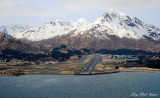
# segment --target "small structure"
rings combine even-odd
[[[56,59],[49,59],[49,60],[44,63],[46,64],[54,64],[58,63]]]
[[[118,64],[116,67],[115,65],[115,69],[119,69],[119,68]]]

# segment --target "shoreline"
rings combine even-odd
[[[98,71],[94,71],[90,74],[88,75],[96,75],[107,74],[111,74],[125,72],[151,72],[149,73],[156,72],[160,72],[160,69],[149,68],[143,67],[145,68],[139,67],[141,68],[123,68],[123,71],[122,68],[118,69],[110,70]],[[52,72],[54,73],[40,72],[25,72],[25,70],[22,74],[22,72],[17,73],[15,72],[3,72],[5,73],[1,72],[0,71],[0,75],[7,75],[11,76],[9,75],[13,76],[28,75],[81,75],[79,74],[75,74],[75,72],[69,73],[62,73],[58,72],[60,73],[56,73]]]

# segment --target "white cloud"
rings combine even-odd
[[[105,11],[110,8],[117,9],[126,9],[130,8],[139,10],[141,8],[145,9],[148,8],[156,9],[160,7],[160,0],[0,0],[0,19],[3,19],[7,17],[27,16],[45,16],[60,17],[66,17],[64,16],[70,17],[82,14],[91,13],[93,16],[93,12],[98,12],[105,13],[102,11]]]
[[[141,7],[145,7],[143,8],[150,7],[159,7],[160,3],[160,0],[127,0],[129,1],[124,0],[43,0],[32,0],[33,2],[28,3],[27,0],[1,0],[0,3],[0,15],[2,19],[2,17],[19,16],[45,16],[62,15],[71,12],[85,11],[103,9],[113,8],[126,7],[136,7],[134,8]],[[52,1],[53,5],[53,6],[52,6],[48,7],[49,3],[51,3]],[[45,3],[43,4],[39,3],[39,1],[42,1]],[[56,7],[53,7],[55,6],[56,4]]]
[[[24,0],[18,0],[16,1],[18,2],[14,2],[17,0],[14,1],[15,0],[3,0],[5,1],[0,1],[0,16],[1,18],[6,17],[21,16],[52,16],[56,14],[57,13],[50,12],[47,8],[43,7],[39,7],[35,5],[29,4],[28,5],[25,1],[24,3]]]
[[[63,11],[64,9],[66,13],[69,12],[76,12],[76,13],[80,12],[84,11],[82,12],[87,12],[97,10],[101,10],[99,11],[103,10],[103,11],[108,9],[111,8],[115,9],[124,8],[129,9],[127,8],[138,9],[145,9],[150,8],[154,9],[155,7],[155,9],[160,7],[159,4],[160,6],[160,0],[127,0],[129,1],[125,0],[66,0],[62,1],[64,0],[59,0],[63,6],[63,9],[62,7],[61,12],[65,12]]]

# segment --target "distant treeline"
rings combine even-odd
[[[52,58],[54,58],[60,61],[65,61],[71,57],[71,56],[75,55],[79,56],[83,54],[79,51],[77,50],[70,51],[72,50],[67,50],[67,52],[65,53],[58,51],[52,51],[52,56],[51,54]]]
[[[154,55],[157,53],[148,52],[140,50],[123,49],[113,50],[101,49],[97,51],[93,50],[94,49],[89,49],[85,48],[78,50],[72,48],[66,45],[61,45],[59,46],[58,46],[52,49],[50,52],[46,53],[30,53],[22,51],[15,50],[9,49],[1,50],[2,54],[1,52],[0,57],[2,59],[11,59],[13,58],[23,60],[45,60],[47,58],[54,58],[60,61],[64,61],[68,59],[72,56],[76,55],[79,56],[87,54],[99,53],[103,54],[120,55]]]
[[[107,49],[101,49],[95,52],[97,53],[106,54],[119,55],[154,55],[157,54],[153,52],[149,52],[141,50],[137,50],[125,49],[109,50]]]
[[[21,60],[26,60],[30,61],[33,60],[31,61],[36,60],[43,58],[48,56],[46,54],[42,54],[38,53],[40,54],[29,53],[22,51],[15,50],[9,49],[4,49],[6,50],[1,50],[2,54],[0,56],[1,59],[12,59],[13,58]]]
[[[156,59],[158,60],[147,60],[147,62],[146,66],[150,68],[156,68],[160,69],[160,59]]]
[[[160,70],[160,53],[158,53],[158,54],[151,57],[146,60],[146,66],[150,68],[159,68]]]
[[[54,58],[60,61],[65,61],[71,57],[71,56],[78,55],[76,56],[81,57],[81,55],[88,54],[90,53],[90,50],[88,49],[83,49],[79,50],[73,49],[69,47],[66,45],[62,45],[58,46],[52,49],[52,56],[51,54],[52,58]],[[66,52],[61,52],[64,51]]]

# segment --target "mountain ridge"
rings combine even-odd
[[[68,21],[63,21],[57,20],[49,22],[33,28],[26,28],[25,30],[18,32],[14,32],[13,36],[16,38],[29,43],[31,46],[35,46],[39,48],[40,49],[44,49],[44,50],[53,48],[57,45],[62,44],[68,45],[74,48],[81,49],[79,48],[102,49],[118,49],[122,48],[135,49],[158,52],[160,51],[160,29],[152,25],[149,25],[143,22],[137,18],[128,16],[128,15],[118,11],[112,10],[108,10],[108,11],[98,18],[92,22],[90,22],[85,19],[81,18],[78,20],[74,22]]]
[[[150,37],[155,40],[159,40],[160,38],[160,30],[159,28],[152,25],[149,25],[143,22],[137,18],[128,16],[128,15],[118,11],[112,10],[111,9],[109,10],[101,16],[95,20],[91,22],[86,20],[87,19],[81,18],[75,22],[73,21],[62,21],[58,20],[52,21],[48,23],[43,24],[39,26],[33,27],[31,28],[27,27],[22,30],[16,31],[11,35],[19,39],[25,39],[33,41],[38,41],[51,38],[53,37],[65,35],[71,32],[71,31],[75,31],[73,35],[71,36],[76,36],[76,35],[85,33],[88,30],[94,30],[96,33],[94,35],[100,38],[108,38],[105,34],[111,35],[115,35],[121,38],[125,37],[129,38],[140,39],[146,38],[144,36]],[[99,36],[98,33],[99,32],[104,36]]]
[[[33,46],[31,46],[27,43],[18,39],[17,39],[10,35],[2,32],[0,32],[0,50],[9,49],[11,49],[16,50],[30,52],[39,51],[41,50],[37,50],[37,48]]]

